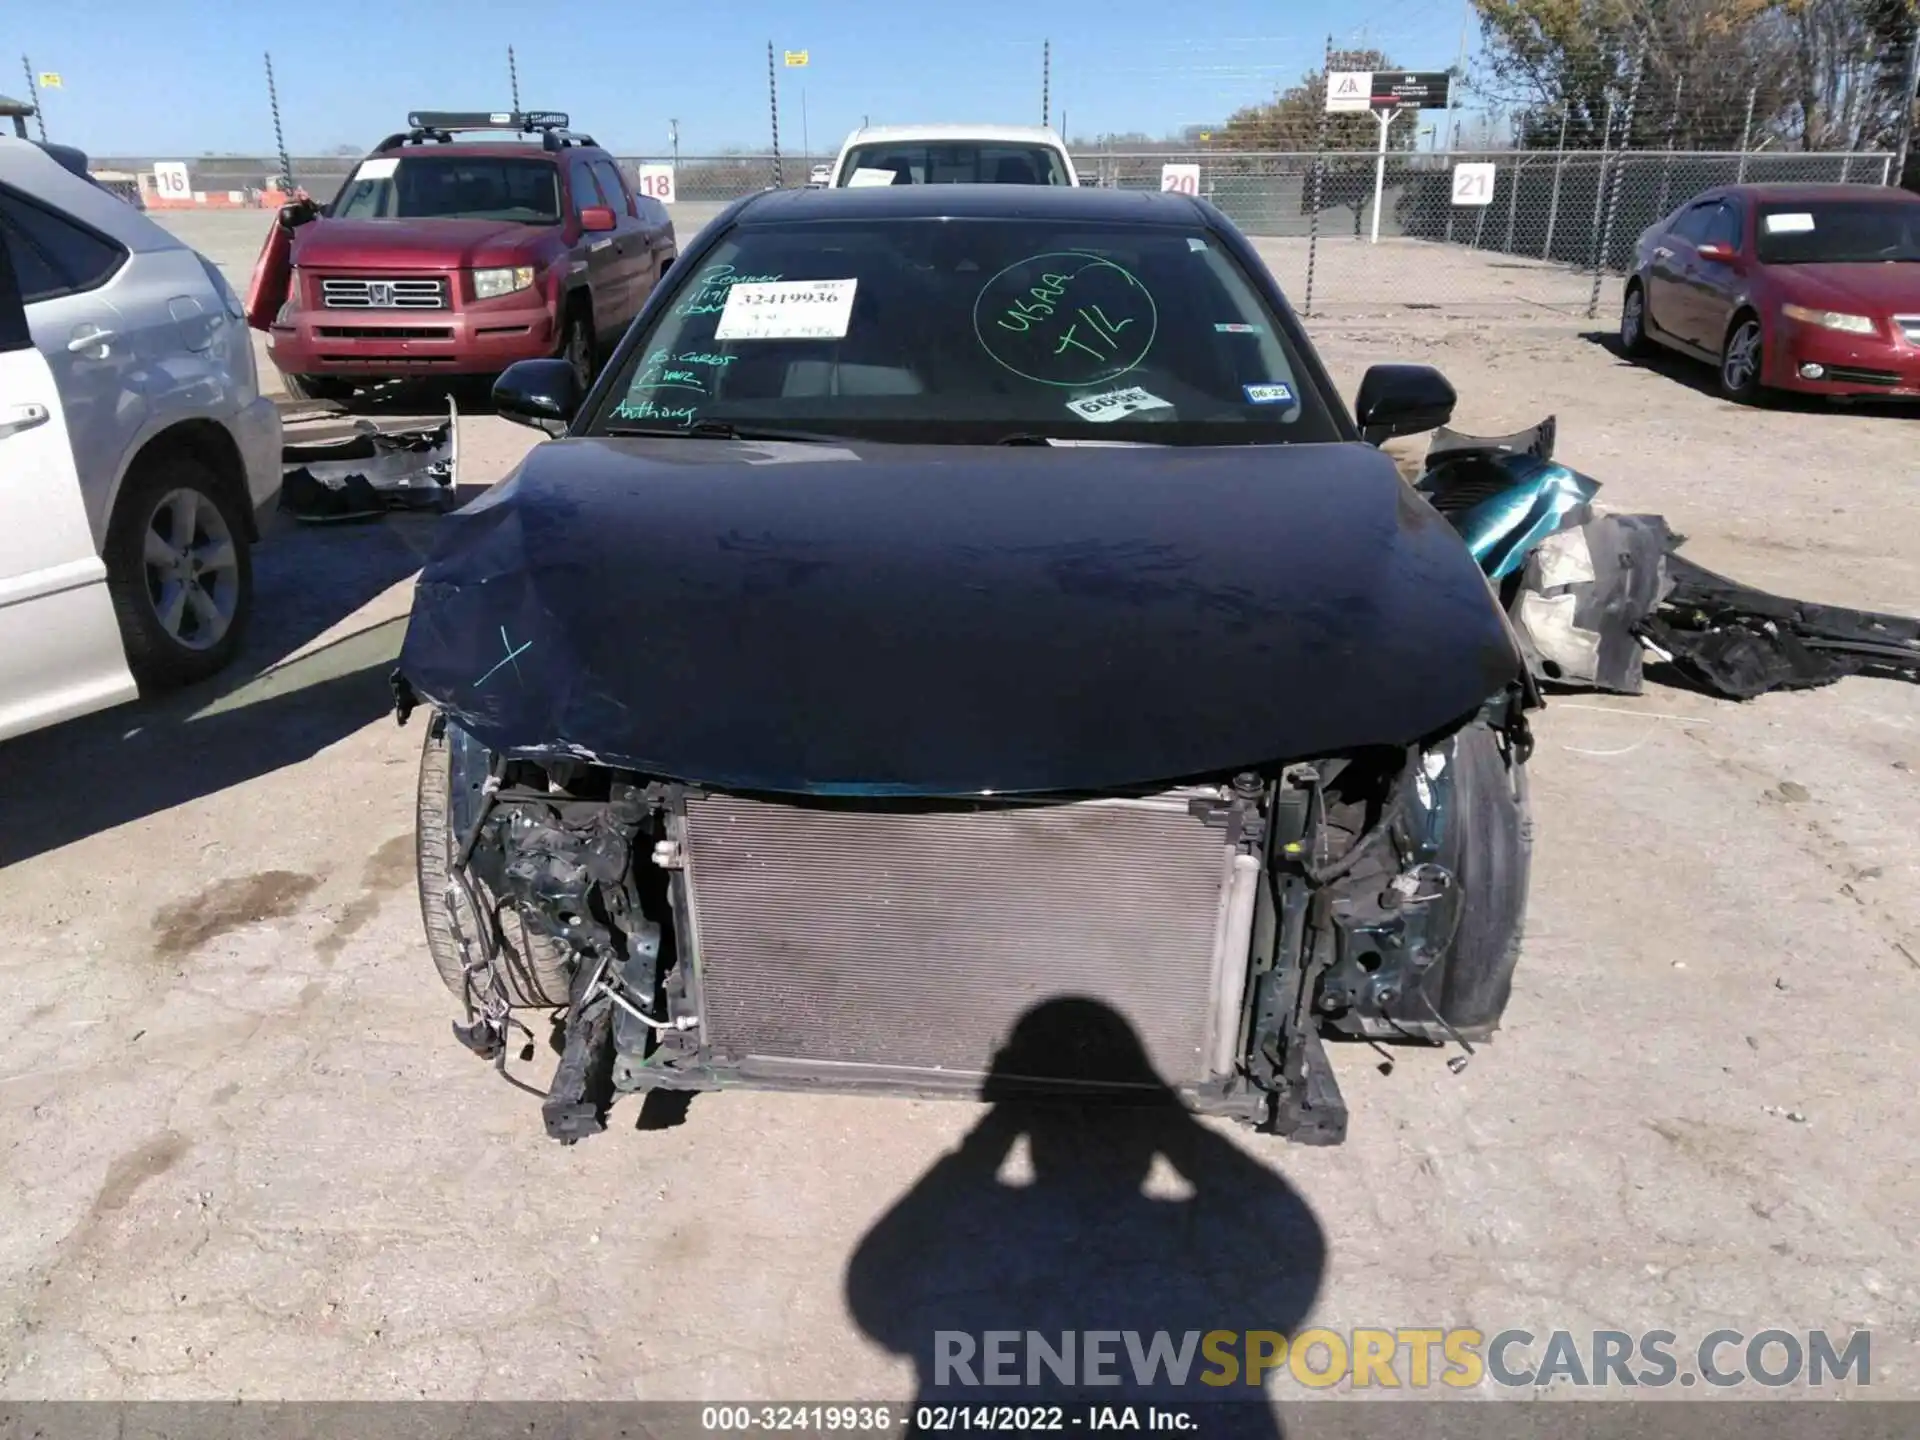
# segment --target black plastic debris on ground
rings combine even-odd
[[[1659,515],[1597,514],[1585,504],[1568,508],[1560,528],[1542,538],[1501,592],[1536,679],[1558,688],[1642,694],[1644,654],[1665,663],[1679,682],[1723,698],[1746,700],[1774,690],[1821,687],[1848,675],[1866,674],[1920,683],[1920,620],[1775,596],[1708,571],[1677,552],[1684,542]],[[1552,417],[1531,429],[1500,437],[1475,437],[1442,429],[1427,454],[1427,473],[1451,479],[1436,507],[1456,525],[1473,506],[1505,490],[1530,484],[1539,467],[1525,462],[1551,460],[1557,425]]]
[[[282,454],[283,473],[279,508],[304,523],[328,523],[372,519],[395,510],[444,510],[454,507],[458,481],[458,418],[456,402],[449,396],[447,420],[434,425],[385,432],[362,419],[355,432],[341,441],[285,445]]]

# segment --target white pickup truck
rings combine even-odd
[[[896,184],[989,183],[1076,186],[1080,183],[1064,139],[1050,128],[999,125],[941,124],[861,128],[851,133],[842,147],[832,174],[832,188]]]

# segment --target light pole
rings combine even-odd
[[[677,119],[670,119],[670,139],[672,151],[673,162],[677,170],[679,155],[679,146],[678,123]]]

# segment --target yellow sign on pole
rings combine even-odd
[[[1198,138],[1202,141],[1209,141],[1212,137],[1212,131],[1201,131]]]
[[[785,63],[788,68],[802,68],[807,66],[809,61],[809,54],[807,50],[791,51],[785,51]]]
[[[43,72],[38,75],[38,87],[44,89],[53,89],[62,88],[62,78],[58,73],[50,72]]]

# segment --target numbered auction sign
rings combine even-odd
[[[1174,192],[1196,197],[1199,192],[1200,168],[1197,164],[1162,164],[1161,191]]]
[[[640,193],[664,204],[674,204],[676,200],[675,183],[675,167],[670,164],[644,164],[639,167]]]
[[[1492,162],[1456,163],[1452,168],[1452,204],[1462,206],[1483,206],[1491,203],[1495,189],[1496,167]]]
[[[184,162],[156,162],[153,168],[155,189],[160,199],[173,201],[192,201],[192,190],[188,167]]]

